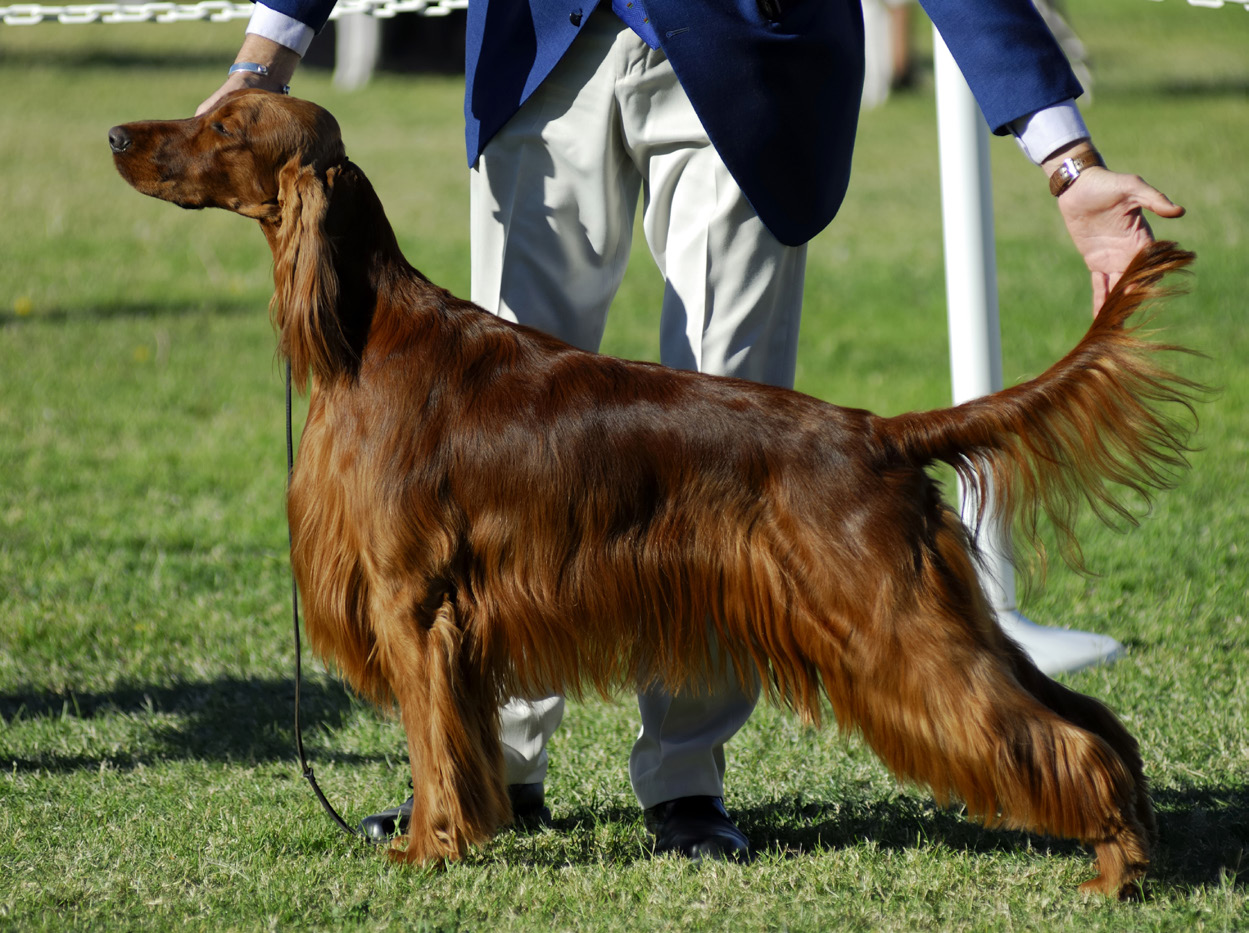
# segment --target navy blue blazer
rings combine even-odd
[[[765,225],[785,244],[805,243],[831,221],[842,201],[848,184],[864,71],[863,23],[860,0],[645,0],[646,9],[677,76],[721,157]],[[1010,121],[1076,96],[1083,92],[1059,47],[1030,0],[921,0],[967,79],[990,128],[1002,134]],[[473,165],[483,148],[548,75],[572,43],[600,0],[472,0],[468,8],[465,113],[468,162]],[[265,0],[266,5],[319,30],[328,18],[335,0]]]

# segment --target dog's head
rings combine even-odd
[[[182,120],[136,122],[113,127],[109,132],[109,142],[119,174],[139,192],[188,208],[219,207],[261,220],[277,220],[283,195],[302,176],[313,174],[323,176],[328,169],[347,161],[337,121],[326,110],[308,101],[254,89],[244,89],[225,96],[216,107],[196,117]]]
[[[244,89],[225,96],[215,108],[188,120],[134,122],[111,128],[108,140],[122,178],[142,193],[188,208],[220,207],[259,220],[274,255],[275,292],[270,311],[280,335],[280,351],[290,359],[296,383],[303,389],[309,369],[328,379],[336,372],[353,369],[359,357],[358,334],[339,319],[340,284],[332,229],[363,224],[352,212],[368,182],[346,158],[337,121],[324,109],[308,101],[256,89]],[[378,204],[372,227],[386,226]]]

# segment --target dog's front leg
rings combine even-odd
[[[473,662],[471,638],[459,622],[453,601],[447,596],[428,627],[412,626],[398,637],[398,652],[387,639],[387,667],[393,672],[391,682],[407,736],[413,787],[413,808],[406,840],[397,840],[390,856],[399,861],[433,863],[462,857],[472,845],[483,843],[512,818],[506,790],[502,749],[499,737],[498,700],[490,684],[482,682],[480,667]]]

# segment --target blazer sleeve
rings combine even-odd
[[[920,0],[966,79],[990,128],[998,135],[1007,135],[1011,122],[1039,110],[1079,96],[1084,92],[1059,46],[1031,0]]]

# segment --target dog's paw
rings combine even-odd
[[[471,843],[462,836],[449,833],[445,831],[436,831],[425,836],[419,837],[411,833],[393,838],[387,850],[387,856],[392,862],[439,869],[446,868],[449,863],[462,859],[471,847]]]
[[[1079,885],[1080,893],[1086,895],[1096,895],[1109,897],[1124,901],[1139,900],[1143,899],[1143,890],[1141,884],[1145,874],[1144,869],[1130,874],[1127,878],[1119,877],[1111,878],[1104,875],[1100,875]]]
[[[1100,895],[1121,900],[1134,900],[1142,897],[1141,883],[1146,874],[1148,865],[1137,861],[1130,861],[1122,859],[1122,849],[1098,847],[1098,866],[1100,873],[1094,878],[1081,884],[1078,888],[1083,895]]]

